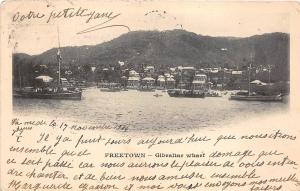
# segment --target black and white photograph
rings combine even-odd
[[[145,6],[137,10],[138,14],[125,22],[117,12],[95,13],[91,9],[75,8],[65,9],[48,16],[49,25],[36,28],[29,28],[19,34],[24,38],[16,40],[12,59],[13,69],[13,111],[25,115],[38,115],[65,118],[70,120],[97,123],[108,122],[131,127],[130,131],[141,133],[165,133],[183,132],[204,128],[219,128],[223,126],[236,124],[246,119],[287,112],[289,105],[290,80],[289,61],[289,19],[286,14],[270,15],[261,13],[261,19],[257,21],[257,15],[226,15],[216,10],[204,18],[205,10],[198,11],[196,6],[190,10],[176,9],[149,9]],[[77,16],[97,24],[89,27],[67,29],[62,22]],[[23,22],[21,13],[17,13],[13,18],[16,23]],[[65,20],[57,20],[66,16]]]
[[[184,191],[299,191],[300,182],[299,171],[300,156],[299,152],[300,72],[300,8],[299,3],[292,1],[224,1],[178,0],[167,1],[151,0],[6,0],[0,4],[0,98],[0,191]]]

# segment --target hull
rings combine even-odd
[[[194,98],[205,98],[205,93],[203,92],[186,91],[174,90],[168,90],[168,95],[171,97],[179,97]]]
[[[206,94],[205,97],[223,97],[220,95],[216,95]]]
[[[271,101],[276,102],[281,102],[283,100],[282,96],[278,95],[274,96],[258,96],[252,95],[254,96],[238,95],[231,95],[230,98],[232,100],[249,101],[260,101],[273,102]]]
[[[222,97],[221,93],[215,92],[206,92],[205,95],[205,97]]]
[[[73,100],[81,100],[82,92],[65,92],[51,93],[47,93],[29,92],[16,92],[16,94],[14,94],[14,97],[21,98],[26,98],[43,99],[50,99]]]
[[[107,88],[101,88],[100,91],[105,92],[120,92],[121,90],[122,89],[112,88],[113,89]]]
[[[155,92],[155,89],[139,89],[139,91],[146,92]]]
[[[121,85],[118,83],[102,83],[98,85],[98,88],[101,90],[99,91],[106,92],[120,92],[121,90]]]

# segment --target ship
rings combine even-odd
[[[23,89],[16,90],[14,93],[14,97],[19,98],[27,98],[46,99],[51,99],[70,100],[81,100],[82,95],[82,91],[78,90],[67,90],[55,89],[55,87],[52,91],[50,88],[46,89],[38,88],[21,88]]]
[[[243,91],[238,92],[234,94],[231,94],[229,98],[230,100],[247,101],[253,101],[272,102],[279,102],[283,101],[283,98],[281,94],[273,95],[267,95],[257,94],[257,93],[252,91],[251,88],[251,82],[250,80],[252,65],[251,65],[253,61],[253,54],[251,54],[251,60],[250,64],[248,68],[248,91],[245,92]],[[269,68],[269,85],[270,83],[270,76],[271,70],[269,66]]]
[[[34,79],[37,80],[42,80],[43,84],[42,86],[30,87],[21,87],[21,86],[13,92],[13,96],[17,98],[26,98],[47,99],[54,99],[75,100],[81,100],[82,96],[82,90],[73,86],[66,85],[62,84],[67,82],[65,78],[61,78],[61,70],[62,58],[60,48],[59,35],[59,31],[58,33],[58,43],[59,45],[57,49],[58,72],[58,77],[57,84],[51,82],[54,80],[49,76],[39,76]]]
[[[260,101],[271,102],[269,101],[274,102],[282,102],[283,100],[283,98],[281,94],[277,95],[268,95],[270,96],[262,95],[242,95],[234,94],[230,96],[231,101],[232,100],[249,101]]]

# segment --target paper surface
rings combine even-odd
[[[1,10],[1,190],[226,190],[274,190],[295,191],[300,190],[299,173],[299,87],[299,26],[300,6],[295,2],[229,2],[175,1],[33,1],[7,1],[2,3]],[[267,85],[272,89],[256,99],[274,99],[270,102],[230,100],[231,94],[243,90],[252,100]],[[280,92],[281,102],[272,102]],[[177,93],[186,97],[173,97]],[[204,88],[205,98],[200,97]],[[223,96],[218,98],[212,92]]]

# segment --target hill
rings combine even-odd
[[[153,65],[158,70],[166,70],[170,67],[181,66],[195,66],[196,68],[207,67],[215,67],[242,68],[249,65],[251,52],[254,56],[253,65],[255,66],[264,65],[262,66],[273,65],[274,80],[289,80],[289,35],[284,33],[272,33],[252,36],[246,38],[216,37],[204,36],[183,30],[177,30],[167,31],[135,31],[124,34],[108,42],[92,46],[62,47],[61,49],[63,60],[63,65],[70,68],[79,66],[84,67],[88,70],[91,65],[99,69],[106,67],[115,66],[120,61],[126,61],[129,67],[137,70],[141,70],[142,66]],[[31,56],[24,54],[14,54],[14,72],[17,67],[29,67],[33,68],[39,65],[45,65],[51,69],[57,67],[56,54],[58,49],[54,48],[41,54]],[[31,73],[29,70],[23,70]],[[17,75],[15,71],[13,75]]]

